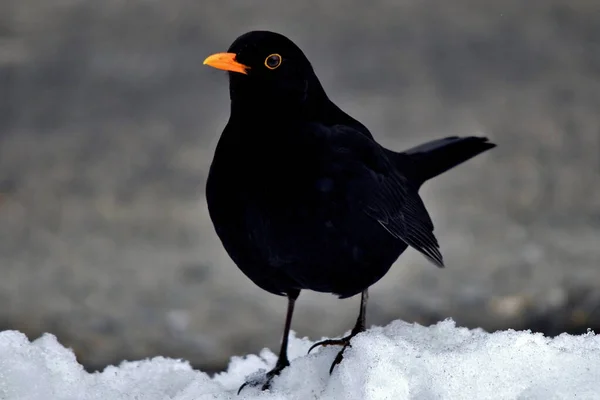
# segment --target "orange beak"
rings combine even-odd
[[[247,74],[246,70],[251,68],[236,61],[235,62],[236,53],[217,53],[212,55],[211,55],[204,60],[203,64],[208,65],[215,68],[227,71],[236,72],[244,74]]]

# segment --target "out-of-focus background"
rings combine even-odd
[[[433,180],[421,192],[434,220],[448,268],[439,271],[412,250],[404,254],[390,273],[372,288],[367,324],[384,324],[396,318],[427,324],[449,317],[467,327],[533,329],[551,335],[600,327],[600,3],[596,0],[441,0],[300,2],[184,0],[2,0],[0,12],[0,329],[18,329],[33,337],[49,331],[74,350],[87,369],[157,355],[185,358],[206,371],[222,370],[229,357],[279,346],[286,299],[265,293],[244,277],[227,257],[208,219],[203,188],[216,142],[229,115],[226,73],[202,66],[205,56],[226,49],[237,36],[253,28],[283,32],[304,49],[334,102],[367,125],[382,144],[397,150],[442,136],[484,134],[500,146]],[[330,295],[302,293],[292,328],[303,337],[339,336],[352,327],[358,310],[358,297],[342,301]]]

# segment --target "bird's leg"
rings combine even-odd
[[[351,345],[350,343],[351,339],[359,333],[365,331],[366,309],[368,298],[368,289],[365,289],[361,295],[360,311],[356,323],[351,332],[348,336],[338,339],[331,339],[318,342],[313,345],[308,351],[308,353],[317,346],[343,345],[343,347],[334,360],[330,368],[330,373],[333,371],[334,367],[342,361],[344,350]]]
[[[275,367],[266,374],[266,380],[263,384],[261,390],[266,390],[270,388],[271,381],[274,377],[279,375],[284,368],[290,365],[287,353],[289,331],[290,331],[295,302],[299,295],[300,290],[288,293],[288,305],[283,335],[280,352]],[[252,382],[246,382],[238,389],[238,395],[246,385],[250,384],[254,386]]]

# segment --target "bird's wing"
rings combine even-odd
[[[360,208],[369,216],[375,219],[392,235],[418,251],[438,267],[444,266],[438,242],[433,233],[434,227],[430,217],[418,193],[418,188],[390,161],[383,147],[370,138],[347,126],[337,125],[327,128],[328,141],[332,147],[334,163],[346,171],[346,176],[351,176],[347,182],[348,194],[358,199]]]
[[[430,217],[417,191],[401,176],[394,172],[381,180],[378,190],[372,193],[365,205],[365,212],[376,220],[391,234],[420,252],[438,267],[444,267],[443,259],[438,242],[433,232],[434,227]]]

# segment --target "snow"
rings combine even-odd
[[[238,397],[237,390],[247,377],[262,369],[269,369],[275,364],[276,354],[264,348],[259,354],[232,358],[227,371],[213,377],[192,369],[186,361],[158,357],[146,360],[127,362],[105,368],[102,372],[87,373],[77,361],[72,351],[62,346],[52,334],[46,334],[32,341],[18,331],[0,331],[0,400],[93,400],[142,400],[299,399],[354,400],[407,399],[600,399],[600,337],[592,332],[578,336],[564,334],[552,339],[525,331],[501,331],[492,333],[457,327],[451,319],[428,327],[396,321],[385,327],[374,327],[354,338],[342,361],[330,376],[328,370],[340,347],[323,347],[306,355],[313,341],[291,335],[289,348],[291,364],[273,383],[270,391],[261,392],[256,388],[246,388]]]

